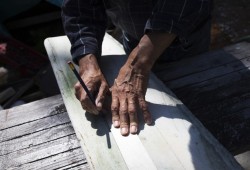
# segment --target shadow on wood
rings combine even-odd
[[[235,154],[237,154],[250,149],[250,107],[250,43],[242,42],[228,47],[221,50],[214,51],[180,61],[171,63],[167,65],[161,65],[160,67],[165,68],[155,73],[164,81],[164,82],[192,112],[212,133],[228,150]]]
[[[89,122],[86,118],[85,112],[82,108],[80,102],[75,98],[73,86],[77,81],[72,72],[67,65],[67,61],[71,59],[70,50],[70,43],[66,37],[47,38],[45,44],[62,96],[74,129],[84,151],[90,167],[93,169],[170,169],[242,169],[230,153],[214,138],[171,91],[160,81],[152,74],[149,81],[149,87],[146,96],[146,100],[151,103],[149,107],[155,119],[155,126],[144,125],[141,129],[139,135],[130,135],[126,137],[121,136],[120,130],[111,126],[111,118],[108,118],[108,122],[98,119],[94,122]],[[118,71],[123,64],[126,58],[120,44],[106,34],[103,45],[103,56],[101,59],[100,64],[109,84],[113,84],[113,80],[117,75]],[[105,136],[101,136],[96,135],[96,129],[91,128],[91,123],[94,123],[98,130],[102,130],[104,134],[109,133],[112,148],[107,148],[107,140]]]

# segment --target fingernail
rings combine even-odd
[[[130,128],[130,132],[133,134],[137,133],[137,126],[131,126]]]
[[[119,127],[119,121],[114,121],[114,127]]]
[[[121,127],[121,134],[123,135],[127,135],[128,133],[128,128],[123,127],[122,129]]]

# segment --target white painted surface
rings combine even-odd
[[[240,164],[244,169],[245,170],[250,170],[250,151],[248,151],[243,153],[242,153],[235,156],[235,158]]]
[[[65,37],[46,38],[45,45],[56,77],[70,118],[76,133],[90,165],[91,169],[186,169],[190,170],[194,169],[211,170],[217,169],[219,170],[226,169],[224,170],[232,169],[236,170],[241,168],[230,153],[217,141],[176,97],[172,92],[168,89],[152,74],[150,78],[146,99],[149,104],[149,108],[155,121],[153,126],[148,126],[143,124],[141,119],[138,135],[131,135],[127,137],[121,137],[119,129],[111,128],[111,132],[109,132],[109,127],[103,118],[90,116],[82,109],[79,101],[75,98],[73,86],[76,80],[73,74],[67,65],[67,61],[71,59],[70,51],[70,44],[67,38]],[[100,60],[100,64],[105,75],[111,86],[120,68],[126,60],[122,46],[110,36],[106,35],[104,39],[103,51],[103,55],[114,55],[112,56],[103,56]],[[111,126],[110,114],[107,122]],[[110,149],[107,144],[109,138],[111,147]]]

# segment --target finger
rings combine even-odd
[[[74,87],[75,91],[75,95],[78,100],[80,99],[81,93],[81,86],[79,82],[77,82]]]
[[[99,112],[98,111],[96,107],[87,95],[85,91],[84,92],[83,88],[80,96],[80,99],[79,99],[83,108],[90,113],[92,113],[96,115],[98,115]]]
[[[125,136],[129,134],[129,124],[128,113],[128,109],[126,97],[122,96],[122,98],[120,100],[119,114],[120,120],[120,130],[122,135]]]
[[[117,96],[112,93],[112,99],[111,108],[112,116],[112,120],[114,127],[118,128],[120,126],[119,113],[119,100]]]
[[[90,113],[92,113],[96,115],[98,115],[99,112],[96,107],[93,103],[89,98],[87,95],[83,97],[86,97],[82,100],[85,102],[83,102],[88,108]]]
[[[101,111],[102,109],[106,94],[109,89],[107,85],[104,83],[100,86],[99,91],[97,97],[95,103],[96,101],[96,106],[98,111]]]
[[[137,105],[135,98],[136,98],[134,94],[130,94],[128,100],[128,109],[130,124],[130,132],[131,134],[135,134],[137,133],[138,125],[138,120],[136,107]]]
[[[86,92],[83,88],[81,84],[79,82],[77,83],[76,83],[75,87],[76,93],[75,91],[76,95],[76,96],[81,103],[84,109],[88,109],[85,111],[87,111],[96,115],[98,115],[99,111],[98,111],[96,106],[95,105],[89,97]],[[96,88],[92,83],[89,83],[86,85],[90,93],[93,94],[93,93]]]
[[[88,112],[93,114],[98,115],[99,113],[100,112],[96,109],[97,108],[93,106],[92,101],[88,100],[83,101],[85,102],[81,102],[82,108]]]
[[[88,107],[88,106],[83,103],[81,103],[83,109],[87,112],[91,113],[91,111]]]
[[[92,111],[88,106],[88,104],[86,104],[86,98],[85,100],[86,96],[86,93],[83,89],[80,83],[78,82],[77,82],[74,87],[75,89],[75,94],[76,98],[80,101],[81,104],[83,109],[86,111],[91,113]]]
[[[139,102],[140,108],[142,111],[145,123],[149,125],[152,124],[152,120],[151,113],[149,112],[147,104],[143,96],[140,96],[139,98]]]

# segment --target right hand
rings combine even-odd
[[[79,82],[76,83],[74,87],[75,89],[75,94],[77,99],[81,102],[82,108],[88,112],[98,115],[97,114],[102,110],[104,101],[106,96],[109,91],[109,87],[108,84],[101,71],[95,56],[92,54],[88,54],[79,60],[79,73],[82,79],[91,93],[92,93],[95,98],[95,105],[93,104],[83,88]]]

